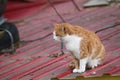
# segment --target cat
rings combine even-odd
[[[67,50],[70,52],[73,59],[74,65],[75,63],[75,68],[73,69],[73,73],[81,73],[86,71],[86,67],[94,68],[103,63],[103,62],[105,58],[106,52],[104,47],[101,41],[97,35],[93,32],[82,27],[78,26],[74,26],[68,23],[63,23],[59,24],[55,23],[52,25],[54,25],[53,38],[58,41],[62,41],[64,44]]]

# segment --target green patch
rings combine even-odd
[[[92,77],[86,78],[79,76],[73,79],[63,79],[53,78],[50,80],[120,80],[120,76],[112,76],[108,75],[104,75],[100,77]]]

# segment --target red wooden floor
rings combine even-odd
[[[120,75],[120,25],[116,27],[105,30],[98,33],[97,34],[101,39],[103,43],[105,46],[107,52],[107,56],[105,61],[103,65],[99,66],[98,67],[91,70],[89,70],[81,74],[73,74],[69,68],[68,65],[71,61],[71,57],[67,54],[61,56],[56,58],[49,58],[48,55],[53,54],[60,52],[60,44],[53,40],[52,35],[53,28],[54,28],[52,24],[55,22],[61,22],[61,20],[55,12],[52,7],[48,6],[40,11],[38,11],[42,5],[32,5],[32,8],[31,6],[20,8],[15,10],[11,10],[9,9],[5,14],[5,15],[10,21],[22,19],[20,22],[16,23],[20,33],[20,36],[21,40],[30,40],[46,36],[46,35],[51,34],[40,41],[32,42],[24,46],[17,49],[17,54],[11,55],[7,53],[0,55],[0,80],[49,80],[53,77],[63,78],[67,78],[76,77],[76,75],[81,75],[86,77],[91,76],[100,76],[106,73],[113,75]],[[87,9],[82,8],[83,4],[88,0],[75,0],[76,4],[78,5],[81,10],[82,11],[78,11],[71,1],[66,2],[57,4],[54,6],[56,7],[58,11],[66,21],[74,25],[80,25],[84,27],[93,31],[95,31],[113,24],[117,21],[120,20],[120,8],[115,6],[98,7],[92,8],[85,8]],[[96,72],[96,75],[91,73]],[[9,13],[13,15],[11,17]],[[28,17],[30,16],[29,15],[35,15],[33,16]]]

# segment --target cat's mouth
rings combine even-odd
[[[53,39],[57,41],[62,41],[62,38],[61,37],[53,36]]]
[[[53,33],[53,39],[57,41],[61,41],[63,39],[60,37],[55,35],[57,34],[54,32]]]

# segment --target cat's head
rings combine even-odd
[[[54,23],[54,27],[53,38],[58,41],[60,41],[64,38],[69,35],[71,35],[72,31],[71,26],[72,28],[72,25],[68,23],[62,23],[60,24]]]

